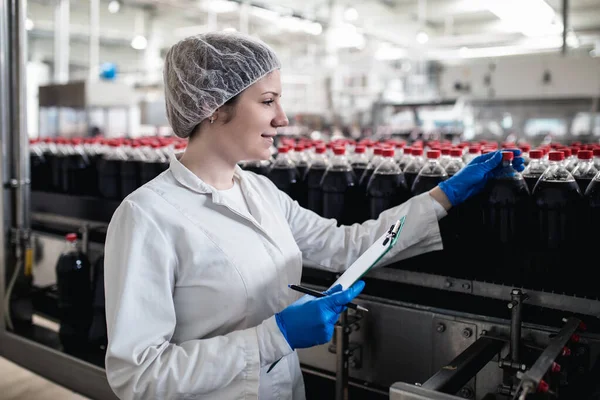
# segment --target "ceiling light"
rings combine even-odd
[[[419,31],[416,36],[416,41],[420,44],[424,44],[428,42],[429,38],[428,34],[426,32],[420,31]]]
[[[359,16],[357,10],[354,8],[347,8],[344,12],[344,19],[351,22],[357,20]]]
[[[223,32],[237,32],[237,29],[233,27],[227,27],[229,28],[225,28],[224,27]]]
[[[552,7],[543,0],[487,0],[488,9],[498,17],[505,25],[510,30],[520,32],[527,36],[540,36],[556,34],[560,34],[563,28],[561,23],[557,20],[556,15]]]
[[[329,28],[327,34],[329,41],[334,48],[358,48],[360,49],[364,47],[366,39],[362,33],[358,32],[355,26],[351,24],[343,24],[333,28]]]
[[[131,42],[132,49],[133,48],[137,50],[144,50],[147,46],[147,40],[144,36],[140,35],[136,35]]]
[[[260,7],[252,6],[250,9],[250,13],[254,16],[269,21],[273,21],[277,20],[280,16],[277,12],[267,9]]]
[[[113,14],[117,13],[120,9],[121,5],[119,1],[117,0],[112,0],[108,5],[108,11]]]
[[[467,57],[469,52],[469,48],[465,46],[464,46],[459,49],[459,53],[461,57]]]
[[[239,3],[231,1],[223,0],[211,0],[207,5],[208,10],[218,14],[221,13],[229,13],[237,11],[239,8]]]
[[[33,21],[29,18],[27,18],[25,22],[25,28],[27,31],[31,31],[34,27],[34,25]]]

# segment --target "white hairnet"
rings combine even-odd
[[[175,134],[183,138],[188,137],[196,126],[211,115],[223,104],[272,71],[281,67],[280,62],[273,50],[260,40],[238,33],[213,32],[194,36],[184,39],[171,47],[166,56],[164,71],[165,96],[167,117]]]

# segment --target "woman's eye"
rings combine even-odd
[[[264,104],[269,106],[275,101],[271,99],[269,100],[263,101],[263,105]]]

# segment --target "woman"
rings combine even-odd
[[[379,219],[342,227],[301,207],[262,176],[241,170],[236,164],[243,159],[267,159],[277,128],[289,124],[281,105],[280,62],[270,48],[256,39],[235,33],[210,33],[185,39],[172,47],[166,57],[164,74],[167,116],[176,135],[190,138],[187,149],[180,159],[172,158],[169,170],[127,197],[115,212],[108,229],[105,253],[106,310],[109,341],[106,357],[106,368],[109,384],[121,399],[304,399],[304,388],[296,349],[329,342],[342,307],[359,294],[365,284],[360,282],[345,291],[335,288],[324,298],[301,297],[288,288],[288,284],[299,283],[304,259],[330,271],[342,272],[401,215],[407,215],[403,233],[385,261],[389,262],[442,248],[437,220],[445,215],[447,210],[478,190],[501,158],[499,153],[484,155],[438,188],[382,213]]]

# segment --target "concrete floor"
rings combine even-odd
[[[0,400],[91,400],[55,384],[17,365],[6,359],[0,357]]]

